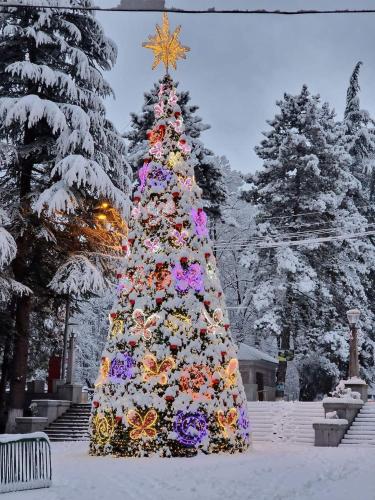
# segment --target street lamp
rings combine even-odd
[[[356,309],[351,310],[347,311],[347,316],[351,331],[350,341],[349,364],[349,379],[356,377],[359,378],[359,361],[358,357],[357,334],[357,325],[360,315],[360,310]]]

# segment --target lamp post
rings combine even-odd
[[[360,310],[356,309],[351,310],[347,311],[347,316],[350,327],[351,332],[350,341],[349,364],[349,380],[355,377],[359,378],[359,361],[358,357],[357,334],[357,325],[360,315]]]

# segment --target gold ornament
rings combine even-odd
[[[144,438],[148,438],[152,439],[156,437],[157,433],[155,427],[158,417],[157,413],[155,409],[150,409],[143,417],[136,409],[131,409],[127,414],[127,421],[130,427],[134,427],[130,432],[130,438],[133,440]]]
[[[114,433],[115,426],[115,422],[113,416],[108,416],[97,413],[93,418],[92,422],[94,434],[94,438],[97,444],[102,445],[107,444],[110,440]]]
[[[115,337],[122,334],[124,329],[124,321],[122,320],[114,320],[112,325],[111,332],[111,337]]]
[[[110,359],[107,357],[103,357],[101,361],[100,370],[99,376],[95,384],[95,387],[98,387],[102,385],[106,380],[108,376],[110,368]]]
[[[178,164],[183,161],[183,158],[181,153],[179,152],[172,152],[169,154],[168,161],[168,166],[173,169]]]
[[[223,435],[226,439],[235,431],[238,418],[238,414],[236,408],[231,408],[226,414],[221,409],[217,413],[217,419]]]
[[[168,14],[164,12],[163,17],[163,22],[162,26],[156,25],[156,33],[153,37],[151,34],[148,41],[143,43],[142,46],[152,50],[154,54],[154,61],[152,69],[155,69],[162,61],[165,66],[167,74],[170,65],[176,70],[177,68],[176,63],[178,59],[186,59],[186,53],[190,51],[190,48],[181,45],[179,38],[181,27],[179,25],[171,35]]]

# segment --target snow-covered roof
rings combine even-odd
[[[278,364],[278,360],[269,355],[268,354],[248,345],[240,342],[239,346],[238,359],[241,360],[248,360],[253,361],[260,360],[267,361],[273,363]]]

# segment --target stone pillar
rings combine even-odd
[[[68,356],[67,375],[66,380],[67,384],[74,384],[75,361],[75,352],[76,348],[75,345],[75,341],[76,341],[74,332],[71,333],[68,351]]]

